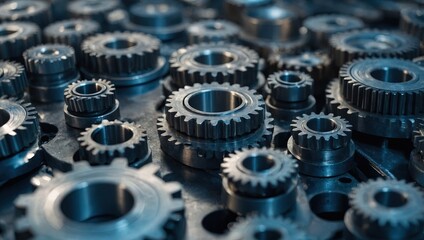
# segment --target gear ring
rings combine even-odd
[[[26,76],[25,69],[23,65],[19,63],[11,61],[0,61],[0,95],[6,95],[10,97],[22,97],[25,91],[28,86],[28,81]]]
[[[400,28],[404,31],[408,33],[417,37],[417,38],[422,40],[424,37],[424,9],[408,8],[406,9],[402,9],[401,12]]]
[[[290,102],[294,102],[305,101],[310,95],[312,91],[314,82],[312,78],[308,75],[304,73],[295,71],[279,71],[272,74],[268,76],[268,84],[270,91],[270,96],[277,101]]]
[[[5,35],[0,36],[0,59],[8,59],[21,60],[23,52],[27,49],[40,43],[41,43],[41,39],[40,28],[36,24],[24,22],[11,22],[0,24],[0,29]]]
[[[240,30],[238,26],[228,21],[222,20],[205,20],[194,23],[189,26],[187,30],[188,34],[189,44],[193,44],[215,42],[227,42],[232,43],[237,42]]]
[[[26,240],[30,235],[36,238],[51,239],[58,238],[62,239],[77,238],[85,239],[95,236],[100,239],[120,239],[124,238],[137,239],[183,239],[185,230],[184,203],[181,197],[181,185],[175,182],[165,182],[157,176],[159,167],[151,164],[137,170],[127,167],[127,159],[115,159],[110,166],[101,166],[91,167],[85,162],[75,163],[73,171],[62,173],[56,172],[54,177],[50,180],[42,181],[40,186],[33,193],[19,196],[15,203],[16,208],[25,212],[17,218],[14,224],[17,238]],[[59,227],[53,223],[64,222],[67,223]],[[107,193],[107,198],[97,192],[99,191]],[[82,211],[81,206],[86,206],[86,212]],[[98,221],[86,221],[98,217]],[[85,196],[84,199],[74,197],[77,196]],[[106,220],[99,217],[108,216]]]
[[[209,83],[215,81],[219,83],[227,82],[231,84],[239,84],[242,86],[253,86],[257,81],[259,57],[256,52],[245,47],[228,43],[204,43],[197,45],[193,45],[180,49],[172,54],[170,58],[170,73],[176,85],[180,87],[191,86],[197,83]]]
[[[24,58],[26,67],[28,72],[36,74],[56,74],[64,72],[71,69],[74,69],[76,64],[75,53],[73,48],[69,46],[61,44],[47,44],[45,45],[40,45],[30,48],[23,53]]]
[[[265,104],[261,95],[256,94],[255,90],[250,90],[246,87],[241,87],[238,85],[231,85],[227,83],[221,84],[214,82],[210,84],[196,84],[192,87],[186,87],[175,92],[167,99],[165,107],[166,118],[170,127],[189,136],[210,139],[221,139],[239,136],[251,132],[260,127],[265,117]]]

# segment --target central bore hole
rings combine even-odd
[[[289,15],[287,11],[281,8],[273,6],[269,6],[271,7],[263,7],[250,10],[247,14],[251,17],[254,18],[267,20],[282,19],[289,17]]]
[[[272,229],[266,229],[262,231],[256,231],[254,234],[254,239],[257,240],[283,240],[284,238],[283,234],[279,231]]]
[[[408,71],[397,68],[389,67],[384,67],[386,68],[376,69],[374,70],[370,73],[372,77],[380,81],[392,83],[400,83],[409,81],[413,79],[413,77]]]
[[[301,81],[301,79],[298,75],[290,73],[284,73],[279,76],[279,80],[284,83],[296,83]]]
[[[101,127],[94,131],[91,136],[94,141],[100,144],[105,145],[111,145],[120,144],[125,142],[129,140],[133,137],[133,131],[121,125],[117,124],[113,125],[109,125]]]
[[[229,63],[233,61],[234,61],[234,57],[231,54],[223,52],[206,52],[194,58],[195,61],[202,64],[207,65],[213,66],[214,65],[221,65]]]
[[[10,29],[4,28],[0,28],[0,36],[6,36],[14,34],[18,32],[18,31]]]
[[[59,51],[58,51],[55,49],[49,49],[43,48],[40,52],[41,55],[49,56],[54,55],[59,55]]]
[[[2,127],[10,120],[10,116],[9,112],[3,109],[0,109],[0,127]]]
[[[230,91],[220,90],[209,90],[200,92],[194,94],[189,98],[188,103],[191,107],[198,111],[206,112],[211,113],[217,113],[224,112],[236,109],[243,104],[243,99],[238,95]]]
[[[275,165],[275,161],[274,160],[271,156],[263,155],[259,155],[255,156],[250,156],[244,159],[242,162],[243,167],[253,172],[257,172],[259,173],[270,169]]]
[[[394,208],[404,206],[408,201],[407,197],[402,194],[399,192],[394,191],[386,189],[378,192],[374,197],[375,199],[379,204],[389,208]]]
[[[91,82],[89,83],[88,83],[80,85],[77,87],[75,89],[76,92],[82,95],[88,95],[97,93],[102,91],[102,86],[96,83]]]
[[[62,32],[63,30],[72,31],[76,31],[82,29],[81,25],[74,23],[71,23],[67,24],[62,27]]]
[[[205,28],[209,30],[215,31],[224,29],[225,28],[223,24],[217,23],[209,23],[205,25]]]
[[[336,123],[330,119],[326,118],[314,118],[307,121],[306,126],[310,129],[317,132],[329,132],[335,130],[337,127]]]
[[[111,49],[118,49],[116,50],[122,49],[126,49],[131,47],[136,46],[136,43],[128,40],[120,39],[118,40],[116,40],[105,43],[104,46]]]
[[[66,217],[76,222],[91,223],[100,223],[115,220],[127,214],[134,206],[134,197],[126,188],[121,185],[112,183],[97,183],[93,184],[89,184],[81,188],[73,190],[64,197],[60,205],[61,210]]]
[[[23,2],[21,2],[19,3],[13,4],[10,9],[11,12],[18,12],[25,11],[29,11],[32,6]]]
[[[311,209],[314,214],[323,219],[330,221],[342,221],[345,213],[349,209],[348,199],[347,195],[341,193],[331,192],[324,193],[317,194],[317,195],[310,199],[309,203]]]
[[[329,20],[325,23],[327,23],[327,25],[338,27],[341,26],[345,26],[347,25],[347,21],[346,21],[343,19],[333,19]]]

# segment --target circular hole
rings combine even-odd
[[[318,132],[324,133],[333,131],[337,129],[337,125],[333,120],[326,118],[314,118],[309,120],[308,120],[306,124],[307,128],[308,128],[313,131]]]
[[[257,240],[280,240],[284,239],[283,235],[280,231],[272,229],[265,229],[262,231],[256,231],[254,234],[254,239]]]
[[[347,21],[343,19],[331,19],[327,21],[326,20],[326,24],[330,26],[339,27],[345,26],[347,25]]]
[[[77,23],[69,23],[67,24],[66,24],[60,27],[60,31],[62,32],[67,31],[81,31],[83,29],[82,25],[81,25]]]
[[[377,80],[385,82],[394,83],[400,83],[409,81],[413,79],[413,77],[408,71],[397,68],[389,67],[391,68],[387,67],[386,68],[376,69],[370,72],[371,76]]]
[[[327,192],[325,193],[321,193],[316,195],[309,200],[310,207],[313,213],[319,217],[325,220],[332,221],[342,221],[345,213],[349,209],[348,199],[347,195],[341,193],[331,192]]]
[[[201,64],[212,66],[217,65],[221,65],[230,63],[235,60],[234,59],[234,58],[230,53],[222,52],[205,52],[200,55],[195,57],[194,60],[195,61]]]
[[[384,189],[375,194],[374,198],[379,204],[389,208],[394,208],[404,206],[408,201],[407,197],[402,194],[402,193],[395,191],[393,191],[388,189]]]
[[[118,124],[114,124],[116,125],[109,125],[100,127],[93,132],[91,136],[94,141],[100,144],[105,145],[112,145],[124,143],[133,137],[133,131]]]
[[[82,84],[78,86],[75,88],[75,92],[82,95],[89,95],[98,93],[102,91],[103,90],[102,86],[96,83],[92,82],[87,82],[89,83]]]
[[[285,10],[281,8],[277,7],[261,7],[263,8],[258,8],[250,10],[247,15],[253,18],[269,20],[280,19],[286,18],[290,16],[290,14]]]
[[[10,116],[9,112],[3,109],[0,109],[0,127],[2,127],[10,120]]]
[[[291,73],[286,72],[281,74],[280,73],[279,80],[280,82],[287,83],[296,83],[301,81],[302,80],[298,75]]]
[[[270,169],[275,165],[275,161],[274,160],[271,156],[265,155],[258,155],[254,156],[250,156],[242,160],[242,166],[250,171],[259,173]]]
[[[127,214],[134,206],[134,197],[122,184],[108,183],[90,183],[82,187],[74,190],[70,192],[65,196],[60,204],[61,210],[66,217],[74,221],[87,223],[92,222],[100,223],[115,220]]]
[[[39,53],[41,54],[39,55],[50,56],[55,55],[59,55],[59,51],[55,49],[47,48],[42,48]]]
[[[0,28],[0,36],[6,36],[14,34],[18,32],[18,31],[10,29],[4,28]]]
[[[352,182],[352,179],[347,177],[342,177],[338,179],[339,182],[347,184]]]
[[[205,25],[205,28],[208,30],[214,31],[223,30],[225,28],[223,24],[219,23],[209,23]]]
[[[237,214],[232,212],[228,210],[222,209],[224,210],[217,210],[212,212],[205,216],[202,220],[202,225],[204,229],[212,233],[217,234],[225,234],[228,230],[228,225],[233,222],[235,222],[237,218]]]
[[[228,111],[233,110],[237,108],[243,104],[243,99],[239,95],[234,93],[234,92],[222,90],[209,90],[195,93],[189,97],[188,101],[188,105],[195,110],[198,111],[210,113],[219,113]]]
[[[120,40],[116,40],[105,43],[104,46],[107,48],[119,50],[120,49],[125,49],[136,46],[137,44],[134,42],[128,40],[122,39],[118,39]]]
[[[28,4],[24,4],[22,1],[21,3],[17,4],[19,3],[12,4],[10,9],[9,10],[9,11],[14,12],[29,11],[32,6]]]

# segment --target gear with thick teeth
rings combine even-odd
[[[240,30],[238,26],[228,21],[222,20],[206,20],[200,21],[192,24],[187,28],[188,40],[189,44],[193,44],[215,42],[229,42],[233,43],[238,41],[238,37]]]
[[[172,54],[170,58],[170,73],[176,85],[180,87],[191,86],[197,83],[209,83],[215,81],[221,83],[227,82],[231,84],[239,84],[243,86],[253,86],[257,81],[259,58],[258,54],[252,50],[242,46],[228,43],[204,43],[197,45],[193,45],[180,49]]]
[[[222,174],[227,180],[230,188],[235,189],[238,193],[261,196],[283,192],[290,188],[296,180],[297,172],[297,164],[292,156],[278,150],[263,148],[262,149],[255,148],[251,149],[244,149],[236,152],[226,157],[221,165]]]
[[[214,83],[199,84],[176,91],[167,99],[165,106],[165,114],[168,125],[175,130],[190,136],[207,139],[222,139],[240,136],[253,131],[259,128],[265,119],[265,104],[261,95],[257,94],[255,90],[250,90],[246,87],[241,87],[237,84],[231,85],[227,83],[222,84]]]
[[[26,76],[25,69],[23,65],[19,63],[11,61],[0,61],[0,95],[4,96],[5,95],[11,97],[22,97],[28,85],[28,81]]]
[[[422,231],[424,224],[424,208],[421,206],[424,201],[424,195],[422,191],[411,184],[398,180],[385,180],[379,179],[369,181],[361,184],[353,190],[349,196],[351,208],[345,215],[345,224],[350,234],[359,239],[422,239],[424,235]]]
[[[73,170],[66,173],[55,172],[53,177],[42,181],[33,193],[21,195],[14,203],[18,213],[14,225],[15,235],[20,239],[38,238],[43,239],[66,239],[73,238],[84,239],[88,238],[111,239],[183,239],[185,230],[184,202],[181,195],[181,186],[176,182],[165,182],[157,176],[159,172],[159,166],[150,164],[138,169],[127,167],[127,159],[120,158],[114,160],[111,165],[90,167],[86,162],[79,162],[73,165]],[[57,222],[67,222],[58,227]],[[107,215],[107,219],[99,218]],[[95,219],[99,221],[88,221]]]
[[[38,137],[39,128],[38,121],[38,115],[34,107],[29,103],[24,102],[24,100],[18,100],[14,98],[0,98],[0,115],[3,122],[0,128],[0,157],[8,157],[18,152],[34,143]]]
[[[140,33],[122,32],[116,32],[112,33],[99,34],[85,39],[81,46],[83,54],[83,67],[87,70],[93,73],[111,74],[112,75],[141,73],[153,69],[157,66],[160,53],[160,41],[156,38],[152,36]]]
[[[400,28],[404,31],[410,34],[415,36],[422,41],[423,41],[424,35],[424,20],[423,18],[424,14],[424,10],[423,8],[419,9],[413,8],[409,8],[401,10],[401,13]]]
[[[0,23],[0,30],[5,34],[0,37],[0,58],[10,60],[8,59],[21,60],[23,52],[27,49],[40,43],[41,43],[41,39],[40,28],[36,24],[24,22],[10,22],[6,23]]]
[[[282,217],[273,217],[259,216],[255,215],[239,220],[231,226],[228,236],[225,238],[228,240],[237,240],[241,239],[245,240],[268,239],[283,239],[287,238],[291,240],[310,240],[315,239],[309,236],[294,223],[291,221]]]
[[[61,44],[48,44],[44,45],[40,45],[30,48],[23,53],[25,64],[27,71],[34,74],[56,74],[68,71],[75,68],[76,61],[75,57],[75,53],[73,48],[69,46]]]
[[[134,165],[139,166],[151,160],[151,151],[148,145],[146,132],[142,129],[140,125],[132,123],[124,122],[117,120],[112,121],[104,120],[99,124],[85,130],[78,139],[80,146],[80,159],[85,160],[95,165],[104,164],[109,164],[115,157],[124,157],[128,159],[128,163]]]
[[[25,0],[15,0],[9,1],[0,5],[0,21],[4,22],[19,21],[31,22],[36,24],[42,28],[50,23],[52,18],[49,3],[39,0],[33,0],[29,1]]]
[[[272,74],[268,76],[268,84],[270,91],[270,96],[274,99],[278,101],[289,102],[295,102],[304,101],[311,95],[313,88],[314,81],[310,76],[304,73],[296,71],[279,71]]]
[[[359,58],[372,57],[392,57],[406,59],[411,59],[418,56],[420,52],[420,43],[417,38],[398,31],[380,30],[364,29],[366,30],[357,30],[336,34],[330,38],[330,55],[335,65],[339,67],[348,62]]]
[[[81,80],[71,83],[65,90],[64,97],[65,95],[65,102],[69,109],[73,112],[90,112],[88,113],[97,112],[101,112],[110,108],[115,105],[115,86],[109,81],[102,79],[98,80],[94,79],[92,80]]]

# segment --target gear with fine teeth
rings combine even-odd
[[[61,44],[47,44],[45,45],[39,45],[31,48],[25,51],[23,55],[27,71],[34,74],[55,74],[65,72],[68,70],[75,68],[76,61],[75,57],[75,53],[73,48],[69,46]]]
[[[127,158],[129,164],[139,166],[151,160],[151,151],[148,145],[146,132],[140,127],[142,126],[133,123],[123,122],[116,120],[112,121],[104,120],[99,124],[85,130],[78,139],[80,143],[80,159],[85,160],[94,165],[109,164],[115,157],[123,157]]]
[[[9,22],[0,24],[0,29],[4,35],[0,35],[0,59],[8,59],[21,60],[23,52],[27,49],[40,43],[41,43],[41,39],[40,28],[35,24],[27,22]]]
[[[345,224],[350,234],[359,239],[423,239],[424,234],[422,230],[424,226],[424,208],[421,206],[424,201],[424,195],[422,191],[414,186],[403,181],[395,180],[385,180],[379,179],[370,181],[361,184],[350,193],[350,201],[351,209],[345,214]]]
[[[253,86],[257,81],[259,58],[258,54],[252,50],[242,46],[234,44],[219,42],[221,43],[205,43],[197,45],[193,45],[180,49],[172,54],[170,58],[170,73],[175,84],[180,87],[191,86],[197,83],[204,83],[217,82],[222,83],[227,82],[231,84],[239,84],[243,86]]]
[[[23,0],[14,0],[8,1],[0,5],[0,21],[4,22],[21,21],[30,22],[34,23],[38,25],[42,28],[51,22],[51,15],[50,4],[44,1],[38,0],[33,0],[29,1]]]
[[[214,82],[209,84],[196,84],[192,87],[187,87],[174,92],[167,100],[165,107],[165,113],[166,119],[170,127],[189,136],[207,139],[222,139],[244,135],[259,128],[265,119],[265,104],[261,95],[257,94],[254,90],[250,90],[246,87],[241,87],[237,84],[231,85],[227,83],[221,84]]]
[[[47,239],[68,239],[72,238],[85,239],[89,238],[108,239],[183,239],[185,230],[184,203],[181,194],[181,186],[176,182],[165,182],[157,176],[159,167],[152,164],[147,165],[139,169],[127,167],[127,159],[117,158],[108,166],[99,166],[91,167],[85,162],[79,162],[73,165],[73,170],[66,173],[55,172],[53,178],[42,181],[33,193],[21,195],[15,202],[17,217],[14,223],[15,236],[19,239],[30,239],[34,238]],[[58,227],[57,222],[67,222]]]
[[[424,9],[422,8],[417,8],[419,9],[413,8],[407,8],[401,10],[401,13],[400,28],[404,31],[419,38],[421,42],[424,37]]]
[[[296,71],[279,71],[272,74],[268,76],[268,84],[270,91],[270,96],[277,101],[290,102],[296,102],[305,101],[309,97],[312,92],[314,82],[312,78],[308,75],[304,73]]]
[[[222,20],[206,20],[200,21],[192,24],[187,28],[189,43],[192,44],[196,44],[204,42],[204,43],[209,42],[237,42],[240,30],[238,26],[228,21]]]
[[[414,147],[418,149],[421,153],[424,153],[424,120],[423,118],[419,118],[415,120],[415,128],[412,135],[413,139],[412,138],[414,146]]]
[[[12,61],[0,61],[0,95],[4,96],[5,95],[12,97],[22,97],[28,85],[28,82],[24,67],[22,64]]]

